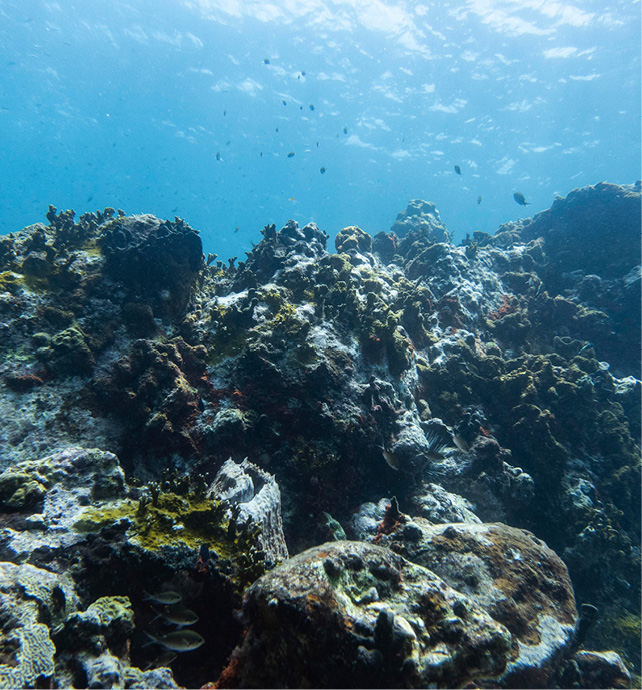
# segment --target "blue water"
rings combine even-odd
[[[344,225],[358,225],[372,234],[388,229],[411,197],[434,201],[456,240],[475,230],[494,232],[501,223],[537,212],[574,188],[602,181],[629,184],[640,176],[640,1],[583,0],[574,4],[543,0],[464,0],[449,2],[257,0],[0,0],[0,235],[42,219],[49,203],[81,212],[111,206],[173,218],[177,214],[201,231],[206,251],[242,256],[268,221],[281,226],[291,217],[302,224],[312,220],[333,236]],[[525,210],[512,199],[517,190],[531,203]]]

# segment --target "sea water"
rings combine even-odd
[[[357,225],[370,233],[387,230],[411,198],[433,200],[456,241],[477,230],[493,233],[501,223],[535,214],[572,189],[602,181],[630,183],[640,176],[640,1],[628,0],[584,0],[575,4],[550,0],[461,0],[430,2],[391,0],[263,0],[1,0],[0,5],[0,235],[42,220],[49,204],[82,212],[113,205],[129,214],[152,213],[163,218],[183,217],[202,234],[205,250],[226,258],[250,249],[266,223],[315,222],[332,236],[345,225]],[[514,193],[521,193],[529,206],[516,204]]]

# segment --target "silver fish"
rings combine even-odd
[[[186,607],[180,606],[173,606],[163,611],[154,610],[157,615],[151,622],[153,622],[161,618],[166,621],[182,628],[196,623],[199,619],[198,615]]]
[[[155,594],[151,594],[145,591],[144,592],[144,601],[152,601],[157,604],[164,605],[171,605],[179,603],[182,598],[180,594],[172,591],[166,591]]]
[[[147,632],[145,633],[153,643],[159,644],[169,650],[180,653],[195,650],[204,644],[205,640],[200,634],[190,630],[180,630],[160,636],[153,635]]]

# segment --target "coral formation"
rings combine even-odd
[[[433,203],[413,200],[389,231],[370,236],[355,225],[342,229],[328,252],[328,235],[313,224],[267,225],[245,260],[203,260],[200,235],[183,221],[126,215],[112,208],[79,216],[51,207],[42,222],[0,239],[0,556],[14,568],[31,567],[73,580],[64,616],[37,619],[39,662],[31,665],[17,624],[5,672],[25,685],[199,686],[220,678],[219,686],[265,682],[254,655],[269,646],[271,621],[291,624],[287,644],[309,644],[285,682],[313,682],[302,669],[323,654],[337,654],[337,667],[318,671],[331,683],[341,668],[355,684],[502,684],[517,683],[621,686],[639,679],[640,499],[640,183],[625,187],[603,184],[574,191],[534,218],[502,226],[495,235],[477,232],[455,247]],[[174,590],[199,619],[194,631],[206,642],[170,662],[144,643],[154,615],[142,590]],[[418,622],[429,599],[441,613],[430,641]],[[498,597],[485,599],[461,578],[469,573]],[[410,578],[408,587],[377,575],[391,569]],[[467,648],[466,630],[489,643],[485,650]],[[245,591],[248,634],[237,614]],[[445,664],[438,670],[433,645],[443,644]],[[284,646],[269,651],[274,676]],[[456,601],[475,613],[468,621],[455,612]],[[312,633],[305,625],[304,609],[319,624]],[[365,565],[359,570],[349,565],[357,552]],[[573,595],[582,614],[574,627]],[[417,612],[404,609],[416,595]],[[324,594],[311,597],[315,581]]]

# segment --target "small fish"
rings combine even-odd
[[[382,447],[381,450],[383,456],[389,466],[393,469],[398,470],[400,465],[398,456],[394,452],[389,451]]]
[[[160,654],[157,658],[147,664],[144,670],[149,670],[155,668],[166,667],[174,661],[177,657],[176,653],[169,650],[166,650]]]
[[[312,104],[310,104],[309,107],[311,111],[314,111],[315,110],[315,106]]]
[[[264,64],[268,65],[270,64],[270,60],[268,58],[264,58]]]
[[[287,155],[288,158],[292,158],[295,154],[295,152],[289,152]]]
[[[238,233],[240,229],[240,226],[236,226],[234,230],[234,233]]]
[[[319,147],[319,143],[317,140],[316,145],[317,149]]]
[[[216,155],[216,159],[217,161],[221,161],[222,159],[220,152],[217,151]]]
[[[190,630],[180,630],[160,636],[153,635],[147,632],[145,633],[152,641],[147,644],[156,643],[174,652],[185,652],[195,650],[204,644],[205,640],[200,634]]]
[[[322,166],[320,169],[320,173],[323,174],[325,174],[326,170],[325,166]]]
[[[279,128],[278,127],[274,130],[278,133],[279,132]]]
[[[306,72],[305,71],[301,71],[301,76],[305,76],[304,77],[306,76]]]
[[[154,610],[157,615],[149,622],[154,622],[160,618],[169,623],[176,625],[180,628],[191,625],[197,622],[199,619],[198,615],[194,612],[187,608],[182,606],[172,606],[163,611]]]
[[[293,202],[297,201],[296,200],[294,197],[290,197],[289,199],[288,197],[288,201]]]
[[[348,129],[347,126],[344,126],[343,131],[344,134],[347,134],[348,133]]]
[[[530,204],[526,201],[524,195],[520,192],[515,192],[513,196],[516,202],[519,204],[525,206]]]
[[[461,169],[459,165],[455,165],[454,168],[456,174],[461,175]]]
[[[477,205],[481,204],[482,198],[481,196],[478,196],[477,201]]]
[[[455,445],[460,451],[464,452],[468,452],[470,446],[462,436],[456,433],[452,434],[453,441]]]
[[[225,109],[223,112],[223,116],[226,116],[227,112]]]
[[[286,100],[282,100],[283,107],[284,106],[288,105],[287,104],[287,101]]]
[[[164,605],[171,605],[179,603],[182,598],[180,594],[172,591],[166,591],[155,594],[151,594],[145,591],[144,592],[144,601],[152,601],[157,604]]]

